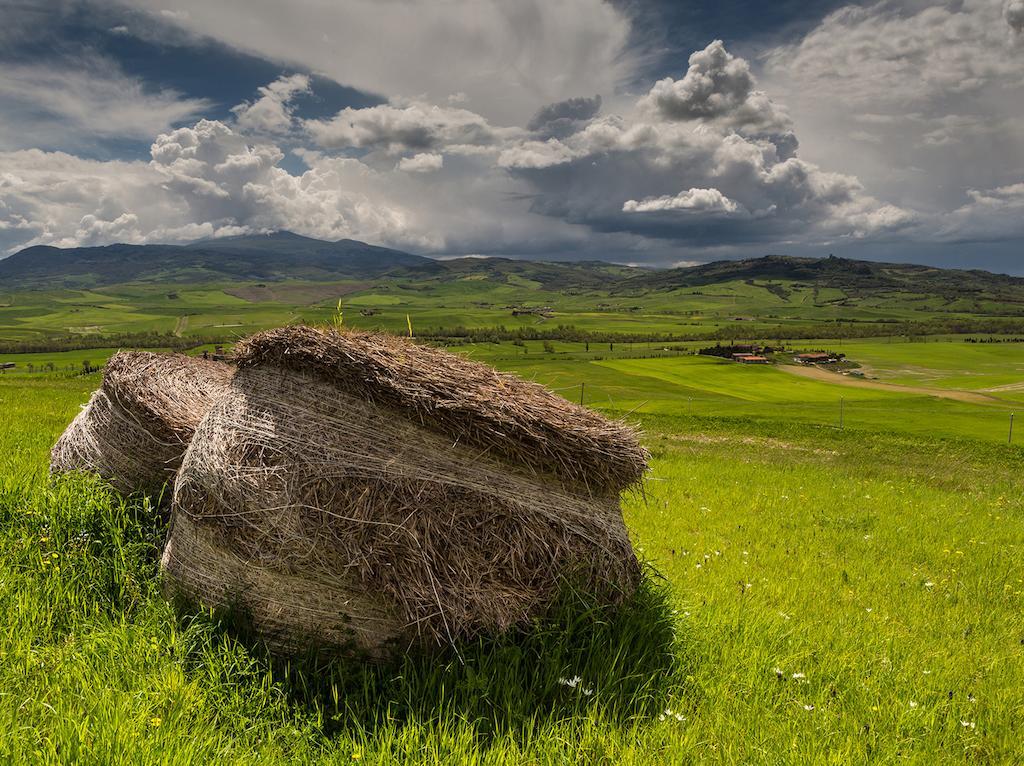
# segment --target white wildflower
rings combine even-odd
[[[577,689],[586,696],[591,696],[593,693],[593,689],[582,685],[582,678],[578,675],[568,679],[563,677],[559,677],[559,683],[573,689]]]
[[[965,720],[961,720],[960,723],[964,728],[975,729],[975,723],[970,721]]]

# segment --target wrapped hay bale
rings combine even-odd
[[[567,580],[613,602],[634,591],[640,570],[622,520],[619,493],[640,482],[647,458],[633,429],[564,400],[542,387],[459,356],[392,337],[291,327],[254,335],[235,348],[239,372],[196,430],[176,482],[171,528],[162,564],[169,589],[208,606],[239,608],[271,647],[285,651],[350,643],[379,655],[398,645],[432,645],[508,630],[544,612]]]
[[[116,353],[106,365],[102,384],[64,432],[51,451],[50,471],[54,474],[75,471],[97,472],[121,492],[156,491],[173,479],[189,441],[214,398],[225,389],[235,369],[229,365],[187,356],[132,351]]]

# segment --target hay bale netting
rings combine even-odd
[[[291,327],[255,335],[236,347],[238,374],[201,423],[186,453],[176,484],[170,534],[162,562],[168,589],[207,606],[241,608],[250,627],[279,651],[353,643],[375,654],[412,643],[426,646],[504,631],[542,613],[568,580],[614,603],[635,590],[640,571],[622,519],[618,495],[642,480],[647,457],[632,429],[569,402],[540,386],[450,353],[393,337]]]
[[[157,491],[173,479],[189,441],[215,397],[224,391],[234,372],[231,365],[183,355],[131,351],[117,353],[107,362],[101,386],[64,432],[51,451],[50,472],[54,474],[76,471],[96,472],[123,493]]]

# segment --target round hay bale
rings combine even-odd
[[[365,365],[366,345],[399,356],[377,358],[382,365],[420,365],[434,381],[435,395],[413,376],[402,381],[421,392],[415,406],[395,403],[394,393],[375,378],[357,384],[338,375],[337,365],[279,364],[287,355],[247,357],[232,382],[201,423],[185,455],[176,483],[170,535],[162,563],[168,589],[209,606],[240,606],[271,647],[284,651],[349,642],[376,655],[407,644],[434,645],[505,631],[543,613],[568,582],[616,602],[634,590],[640,573],[622,518],[618,497],[622,482],[608,465],[622,459],[607,434],[616,433],[630,461],[646,462],[634,432],[512,376],[488,373],[471,398],[456,368],[466,364],[480,377],[482,365],[403,341],[289,328],[306,339],[312,331],[336,355]],[[450,388],[459,389],[461,424],[446,410],[431,418],[428,400],[451,407],[434,363],[440,359],[452,375]],[[545,433],[561,444],[547,446],[548,464],[529,453],[526,445]],[[581,431],[596,426],[601,454],[583,454]],[[541,403],[526,401],[524,392],[554,405],[547,420]],[[516,430],[515,415],[529,412],[528,430]],[[497,422],[501,423],[514,446],[497,442]],[[273,343],[289,336],[275,330]]]
[[[178,593],[221,607],[228,607],[248,617],[248,627],[271,645],[283,650],[299,651],[310,644],[345,646],[351,641],[358,645],[375,645],[381,635],[396,635],[400,628],[394,615],[381,599],[355,592],[350,581],[338,573],[322,572],[313,580],[301,573],[269,568],[216,542],[213,536],[198,528],[186,513],[174,517],[161,562],[164,571],[172,573]]]
[[[437,348],[416,345],[400,337],[370,333],[325,331],[303,326],[292,326],[255,334],[236,345],[235,358],[240,367],[273,365],[300,372],[309,372],[355,396],[384,407],[450,437],[454,442],[473,445],[486,453],[543,474],[550,474],[593,491],[618,492],[639,482],[647,468],[647,452],[640,446],[635,429],[565,400],[539,384]]]
[[[223,392],[235,369],[226,364],[176,354],[172,355],[143,352],[118,352],[107,364],[101,386],[60,437],[51,452],[50,472],[54,474],[76,471],[96,472],[123,493],[158,491],[173,479],[188,443],[215,396]]]

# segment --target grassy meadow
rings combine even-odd
[[[48,481],[47,450],[100,379],[59,370],[103,360],[104,350],[35,356],[54,363],[56,372],[0,376],[0,696],[0,762],[53,764],[366,763],[378,764],[1024,763],[1024,449],[1006,444],[1006,424],[1016,393],[995,391],[987,405],[802,379],[776,367],[748,367],[642,344],[587,349],[578,343],[461,346],[457,350],[543,382],[586,404],[640,423],[654,460],[645,489],[625,500],[626,525],[650,572],[647,584],[622,613],[606,613],[571,592],[550,619],[522,634],[378,667],[353,662],[273,661],[210,614],[178,616],[160,595],[157,562],[164,519],[149,498],[123,499],[88,477]],[[905,369],[929,369],[934,387],[994,388],[1020,381],[1012,365],[1024,363],[1022,344],[975,346],[958,340],[941,344],[844,343],[843,350],[883,379],[921,381]]]
[[[435,278],[387,276],[366,280],[253,282],[235,281],[170,284],[160,280],[81,288],[0,290],[0,343],[36,343],[55,338],[96,339],[121,333],[155,333],[230,341],[261,329],[298,321],[313,323],[330,321],[341,299],[348,326],[405,333],[407,318],[421,331],[461,327],[548,330],[567,324],[583,332],[699,337],[718,330],[755,339],[768,331],[806,330],[809,325],[852,325],[872,330],[872,335],[899,334],[900,324],[958,320],[1021,320],[1019,295],[983,289],[957,291],[946,285],[916,295],[905,287],[865,290],[852,281],[823,286],[791,279],[728,279],[701,286],[574,287],[571,276],[553,280],[544,269],[526,264],[524,273],[472,272]],[[514,308],[549,309],[542,314],[513,313]]]

